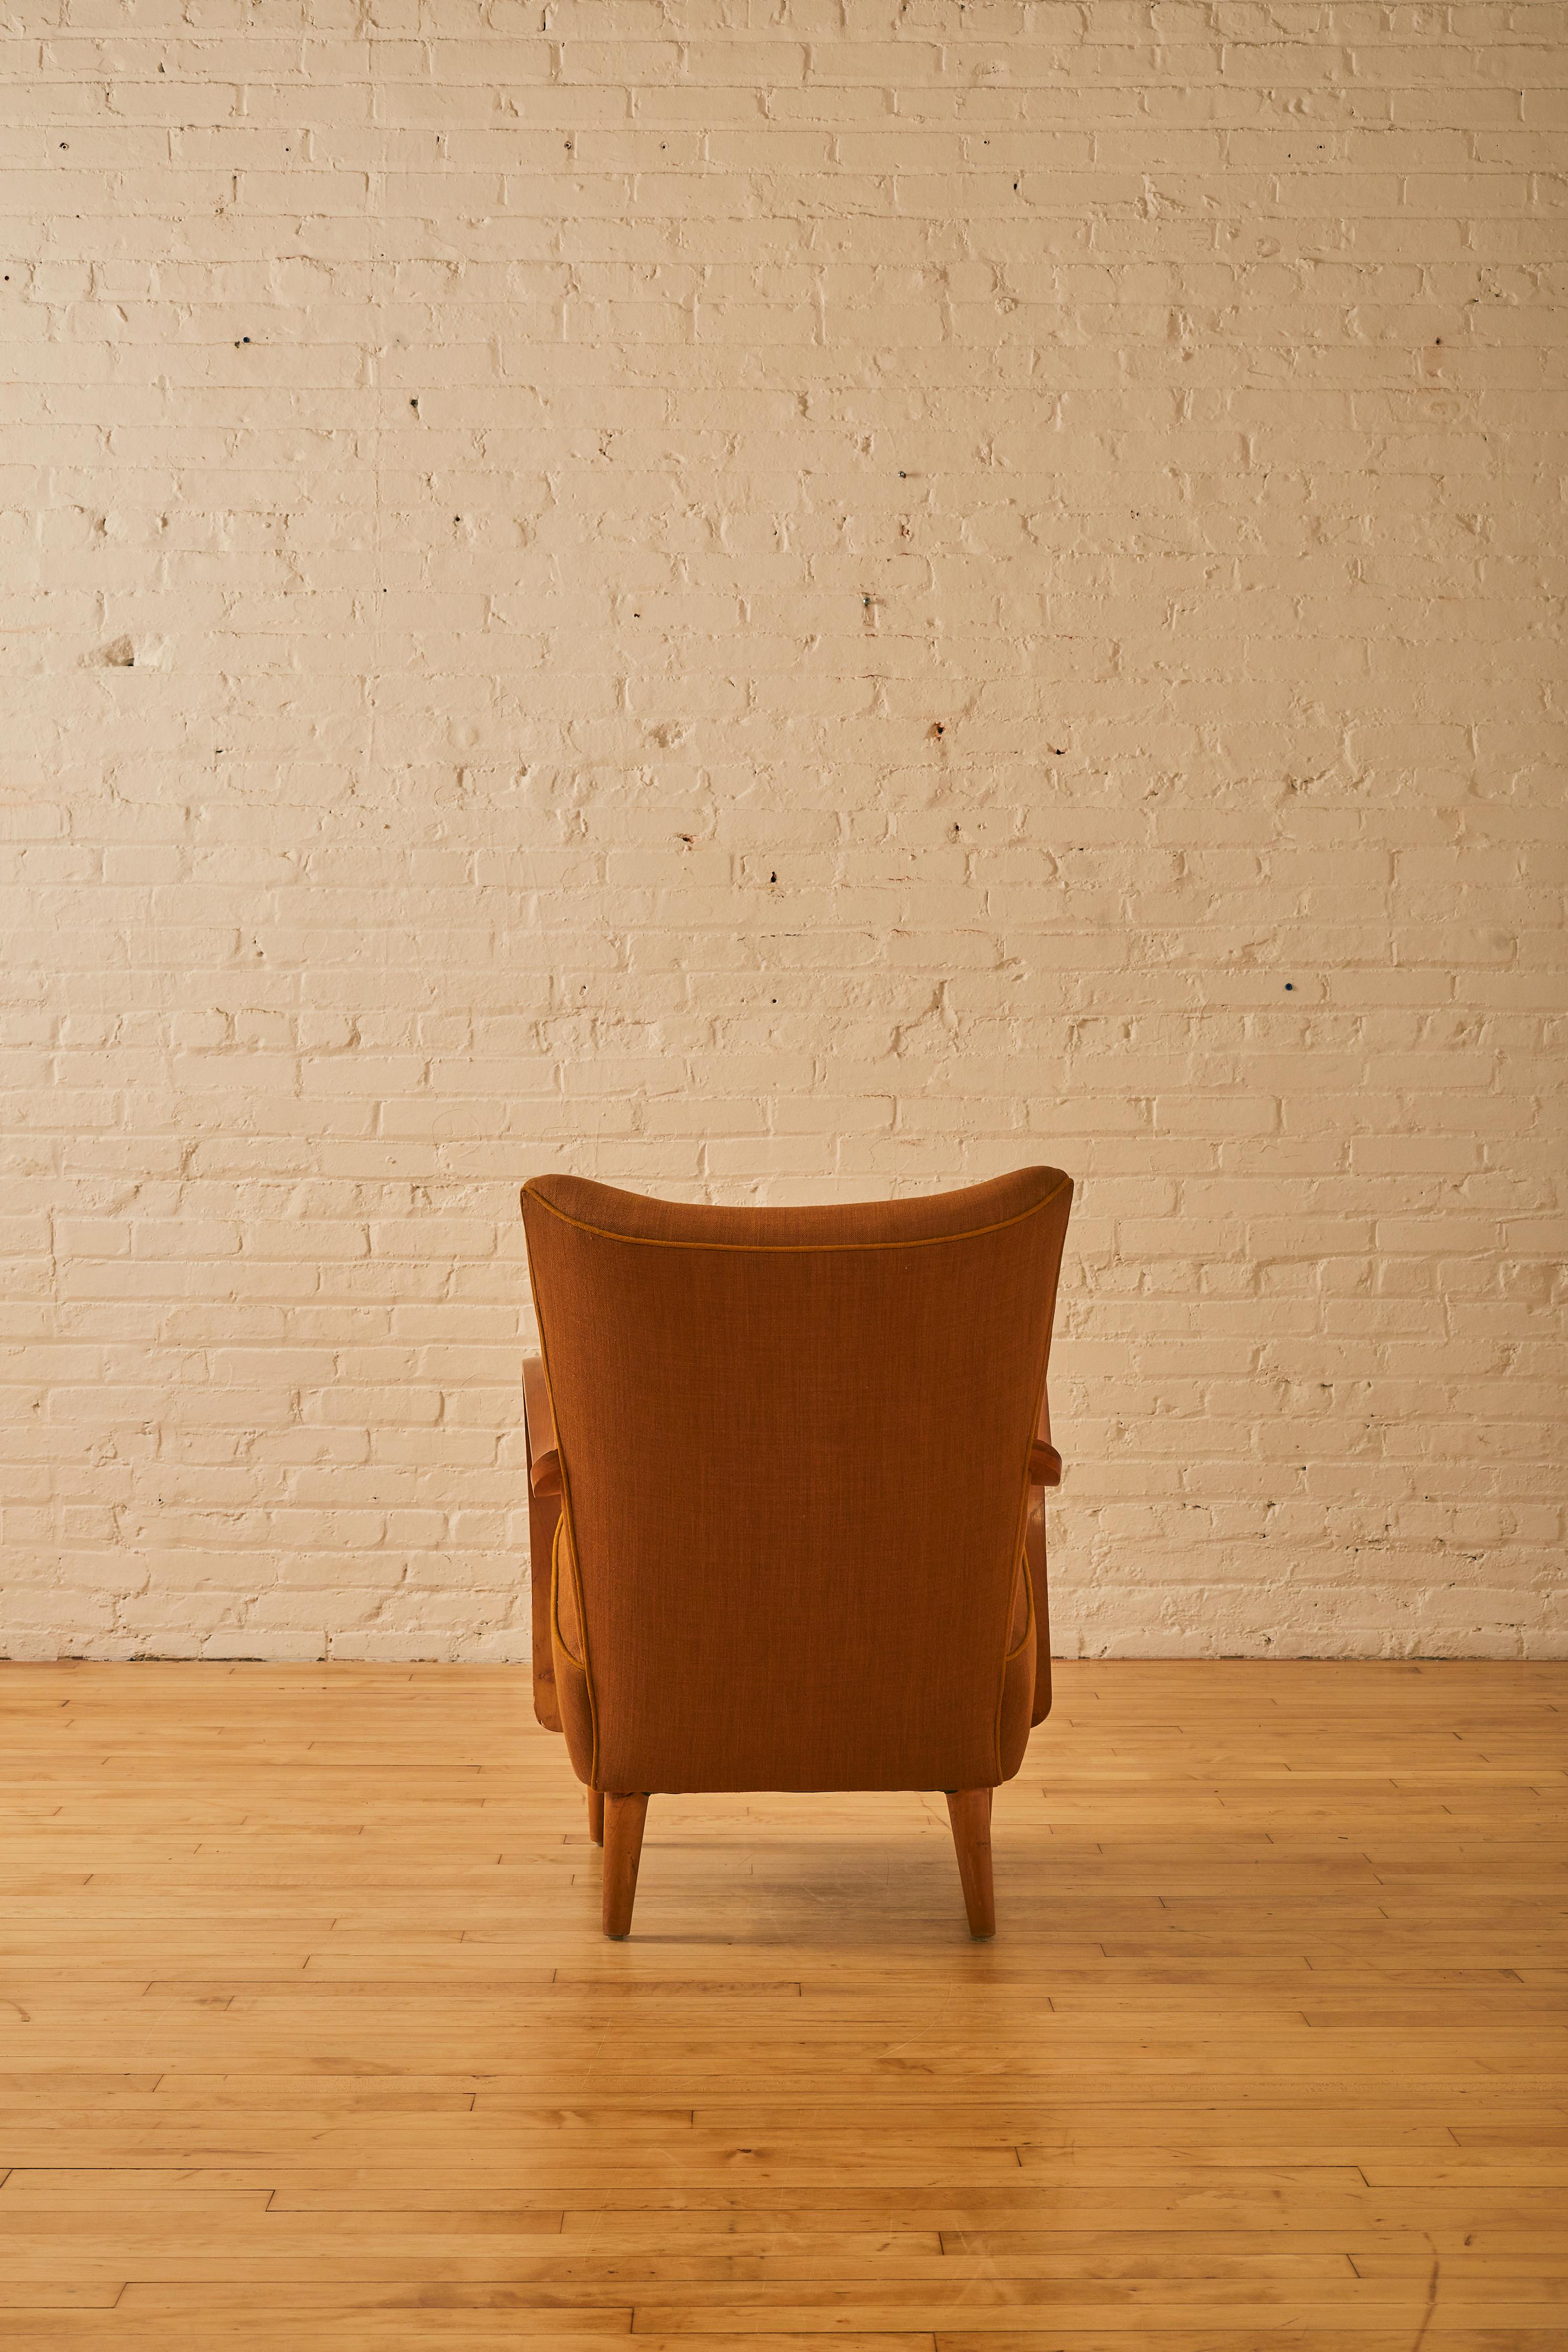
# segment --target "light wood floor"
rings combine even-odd
[[[599,1935],[599,1861],[560,1743],[533,1727],[524,1675],[506,1669],[0,1667],[5,1977],[0,1985],[0,2338],[8,2352],[69,2346],[444,2347],[626,2337],[776,2352],[821,2335],[859,2352],[1538,2352],[1568,2346],[1568,1668],[1117,1664],[1061,1668],[1057,1708],[995,1810],[998,1940],[971,1944],[941,1797],[653,1800],[632,1941]]]

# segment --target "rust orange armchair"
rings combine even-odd
[[[932,1199],[795,1209],[721,1208],[665,1203],[562,1175],[530,1181],[521,1201],[543,1358],[524,1364],[533,1565],[535,1712],[564,1736],[604,1853],[604,1933],[628,1933],[650,1791],[905,1789],[946,1790],[971,1932],[994,1933],[988,1820],[992,1789],[1018,1771],[1030,1730],[1051,1704],[1042,1490],[1060,1479],[1045,1391],[1054,1306],[1072,1185],[1059,1171],[1036,1167]]]

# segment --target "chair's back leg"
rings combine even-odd
[[[985,1788],[947,1792],[947,1801],[971,1936],[979,1940],[993,1937],[996,1931],[990,1837],[992,1790]]]
[[[603,1933],[608,1937],[620,1940],[628,1935],[632,1921],[648,1799],[647,1793],[604,1793]]]
[[[604,1800],[602,1791],[590,1788],[587,1792],[589,1832],[593,1843],[601,1848],[604,1843]]]

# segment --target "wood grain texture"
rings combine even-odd
[[[533,1725],[526,1669],[38,1665],[1,1669],[0,2338],[8,2352],[184,2346],[401,2352],[553,2338],[783,2352],[815,2336],[862,2352],[1563,2352],[1568,2300],[1567,1674],[1549,1665],[1059,1664],[1056,1713],[994,1808],[1001,1939],[978,1946],[965,1930],[942,1796],[663,1797],[650,1809],[633,1939],[601,1937],[601,1866],[561,1744]]]

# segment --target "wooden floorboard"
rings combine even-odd
[[[600,1936],[600,1859],[560,1742],[535,1727],[520,1672],[434,1667],[0,1666],[0,2346],[405,2350],[516,2343],[807,2352],[810,2337],[862,2352],[1568,2352],[1568,1670],[1557,1665],[1063,1664],[1056,1710],[994,1810],[998,1939],[971,1943],[941,1795],[653,1799],[630,1941]]]

